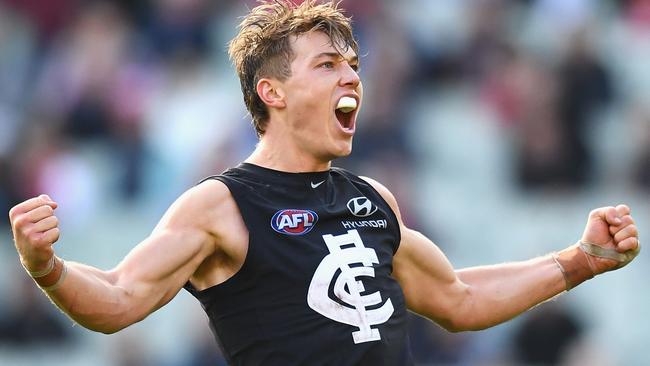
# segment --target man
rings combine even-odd
[[[359,177],[330,165],[332,159],[350,154],[357,115],[362,99],[357,42],[353,38],[349,20],[332,3],[317,4],[307,1],[298,6],[284,1],[274,1],[255,7],[243,21],[238,36],[231,42],[230,53],[240,77],[244,98],[261,141],[246,162],[187,190],[170,208],[149,237],[133,249],[116,268],[106,271],[56,258],[52,246],[59,238],[58,221],[54,213],[58,204],[44,194],[21,203],[9,212],[21,263],[53,302],[76,322],[97,332],[112,333],[138,322],[171,300],[183,286],[199,299],[209,317],[215,335],[230,363],[238,365],[411,365],[405,326],[407,308],[429,318],[451,331],[483,329],[505,321],[550,298],[594,276],[629,263],[639,250],[637,229],[626,205],[592,210],[580,242],[554,254],[522,262],[454,270],[442,252],[427,238],[403,225],[396,200],[386,187],[371,179]]]

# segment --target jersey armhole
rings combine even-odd
[[[240,212],[240,214],[248,232],[248,236],[247,251],[241,266],[234,274],[222,282],[201,290],[196,289],[189,280],[186,283],[183,288],[196,297],[203,296],[214,291],[218,291],[219,289],[231,287],[237,280],[248,265],[251,248],[252,237],[251,229],[241,213],[242,209],[227,179],[221,175],[212,175],[214,176],[209,176],[199,181],[196,185],[198,185],[210,180],[217,180],[225,185],[232,197]]]
[[[362,178],[358,178],[360,179],[381,198],[388,210],[397,227],[397,241],[392,254],[396,254],[401,244],[401,226],[397,217],[397,216],[392,207],[386,200],[382,194],[371,184]]]
[[[392,207],[386,200],[382,194],[369,182],[362,178],[344,169],[340,168],[332,167],[332,170],[336,171],[345,176],[352,181],[361,183],[367,186],[380,197],[380,198],[388,209],[388,213],[391,217],[395,223],[397,227],[397,241],[394,247],[393,254],[397,252],[401,244],[401,229],[397,215],[394,211]]]

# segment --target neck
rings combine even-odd
[[[332,161],[319,159],[307,152],[303,151],[285,139],[276,141],[270,136],[265,135],[260,140],[255,150],[245,161],[245,162],[271,169],[280,171],[297,173],[298,172],[310,172],[325,171],[329,169]]]

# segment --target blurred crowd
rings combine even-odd
[[[56,311],[20,271],[11,243],[6,214],[15,203],[44,192],[62,204],[58,212],[64,228],[85,252],[68,249],[70,260],[81,260],[86,252],[101,257],[100,264],[111,267],[136,240],[119,249],[93,248],[97,222],[132,224],[153,224],[175,197],[203,177],[218,173],[248,156],[257,141],[239,91],[239,83],[226,55],[226,44],[235,34],[239,19],[255,1],[215,0],[102,1],[98,0],[0,0],[0,215],[0,265],[10,280],[0,280],[0,365],[4,356],[28,364],[59,351],[56,360],[74,365],[60,349],[90,357],[100,365],[206,365],[225,364],[207,331],[197,331],[188,339],[159,341],[185,349],[171,361],[160,348],[136,345],[151,332],[159,332],[154,323],[143,324],[143,334],[112,335],[115,352],[96,358],[98,345],[83,339],[89,336]],[[449,216],[423,208],[422,191],[429,190],[426,178],[438,174],[464,181],[463,187],[478,187],[498,174],[509,197],[579,195],[616,186],[644,198],[650,190],[650,106],[650,0],[604,1],[576,0],[346,0],[341,4],[353,18],[361,49],[361,71],[365,94],[353,155],[334,164],[379,179],[397,195],[407,224],[424,232],[453,253]],[[418,363],[434,365],[489,364],[585,364],[580,355],[586,320],[561,301],[536,309],[504,332],[488,333],[505,341],[495,346],[478,334],[449,335],[427,321],[412,316],[411,337]],[[498,169],[486,169],[486,156],[471,157],[482,176],[460,173],[473,166],[458,158],[480,150],[484,143],[506,151],[505,155],[494,154]],[[458,110],[473,120],[469,123],[447,117],[446,110]],[[193,311],[181,306],[172,313],[181,317]],[[483,259],[477,254],[468,262],[481,265]],[[458,135],[459,126],[470,126]],[[208,327],[202,318],[197,327]]]

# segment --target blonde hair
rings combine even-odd
[[[239,27],[239,33],[229,42],[229,55],[239,76],[245,104],[252,117],[257,136],[263,135],[269,118],[269,111],[257,93],[256,88],[257,82],[263,77],[271,77],[282,81],[291,76],[291,63],[295,57],[290,43],[291,37],[314,31],[321,31],[328,36],[337,50],[342,53],[351,47],[358,54],[358,44],[353,35],[350,18],[345,16],[338,6],[339,2],[330,1],[322,3],[311,0],[307,0],[297,5],[288,0],[263,0],[244,17]]]

